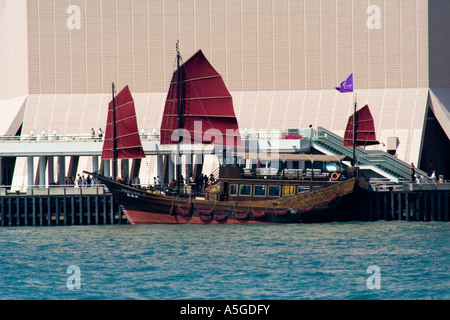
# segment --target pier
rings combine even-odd
[[[42,136],[36,137],[0,137],[2,148],[0,152],[0,178],[6,186],[0,187],[0,226],[53,226],[127,224],[128,222],[112,195],[101,186],[82,187],[60,185],[66,183],[66,177],[76,176],[85,165],[109,177],[111,164],[109,160],[100,160],[102,143],[89,135],[83,136]],[[344,221],[353,221],[403,220],[410,221],[448,221],[450,207],[450,181],[437,182],[426,176],[426,173],[416,168],[416,174],[420,179],[420,183],[408,182],[410,165],[387,153],[357,148],[358,166],[369,180],[366,191],[353,197],[344,204]],[[301,134],[302,139],[284,140],[281,136],[287,132],[263,133],[244,130],[244,141],[247,148],[265,154],[275,151],[279,153],[311,153],[315,151],[331,156],[336,155],[351,156],[351,150],[343,147],[343,139],[322,127],[318,130],[306,129],[296,129],[295,133]],[[159,175],[165,187],[174,176],[175,168],[170,156],[174,151],[174,145],[159,145],[159,134],[155,131],[152,135],[146,134],[141,135],[144,152],[149,158],[145,161],[154,163],[151,175],[147,170],[140,170],[141,162],[134,160],[130,165],[126,159],[122,161],[122,177],[140,176],[142,183],[151,183],[151,177]],[[180,153],[191,160],[200,156],[206,161],[205,154],[214,154],[214,149],[211,145],[196,147],[189,145],[181,147]],[[293,171],[306,168],[307,161],[286,161],[286,169]],[[194,171],[194,160],[186,168],[186,173]],[[12,186],[15,172],[18,176],[16,187]],[[80,158],[87,158],[83,165],[79,165]],[[348,161],[342,161],[343,164],[349,166]],[[317,169],[310,158],[311,166]]]
[[[29,188],[27,193],[17,192],[10,192],[5,189],[0,189],[0,224],[2,227],[23,226],[60,226],[83,225],[103,225],[124,224],[129,223],[110,193],[104,193],[103,186],[83,187],[74,187]]]
[[[353,215],[350,219],[356,221],[376,221],[381,220],[392,221],[396,220],[415,221],[448,221],[450,208],[450,183],[409,183],[411,182],[400,183],[376,181],[370,184],[367,191],[362,194],[356,194],[354,201]]]
[[[84,225],[113,225],[128,224],[126,217],[110,193],[105,191],[103,185],[87,187],[61,186],[46,188],[28,188],[27,192],[14,192],[4,188],[0,189],[0,226],[4,227],[23,226],[61,226]],[[426,183],[395,183],[387,181],[377,181],[369,184],[367,191],[356,193],[344,203],[345,221],[377,221],[381,220],[392,221],[396,220],[413,221],[448,221],[450,208],[450,183]]]

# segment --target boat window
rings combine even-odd
[[[237,195],[237,191],[238,189],[237,184],[231,184],[230,186],[229,195],[235,195],[233,196]]]
[[[336,162],[327,162],[326,165],[326,171],[329,172],[336,172],[338,171],[338,167]]]
[[[286,195],[294,195],[295,193],[295,186],[283,186],[283,194]]]
[[[254,188],[254,195],[257,196],[266,196],[266,186],[262,185],[256,185]]]
[[[310,191],[310,187],[308,186],[298,186],[297,189],[297,193],[305,192],[309,192]]]
[[[252,186],[250,185],[240,185],[240,195],[243,196],[251,196]]]
[[[269,196],[277,196],[277,198],[280,194],[280,190],[281,190],[280,186],[269,186]]]

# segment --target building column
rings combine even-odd
[[[134,179],[139,176],[141,164],[141,159],[139,158],[137,159],[133,159],[132,162],[130,170],[130,181]]]
[[[125,182],[129,182],[129,172],[130,174],[129,165],[129,159],[122,159],[121,162],[121,177]]]
[[[306,164],[305,161],[299,161],[298,165],[299,167],[299,169],[305,169],[306,168]]]
[[[49,156],[48,158],[47,156],[48,166],[48,183],[49,185],[54,184],[54,158],[53,156]]]
[[[65,185],[67,184],[66,180],[65,169],[65,157],[63,156],[58,156],[58,174],[57,172],[58,180],[58,184],[61,185]]]
[[[161,180],[162,184],[163,183],[164,169],[164,158],[162,154],[158,153],[157,156],[157,176],[159,176]],[[151,182],[153,182],[152,180]]]
[[[4,182],[3,167],[3,157],[0,157],[0,186],[5,185],[7,184]]]
[[[92,158],[93,173],[98,172],[99,170],[99,166],[98,155],[93,155]]]
[[[198,177],[202,174],[203,169],[203,165],[204,159],[203,153],[196,153],[198,154],[194,154],[194,164],[193,162],[194,167],[193,171],[194,179]]]
[[[111,176],[111,172],[110,161],[109,159],[105,159],[101,161],[103,161],[103,175],[109,178]]]
[[[173,178],[174,180],[175,178],[175,164],[172,160],[172,158],[170,154],[166,156],[169,158],[167,159],[168,171],[168,179],[169,185]]]
[[[184,155],[185,156],[181,158],[183,159],[184,157],[185,169],[186,175],[184,176],[186,184],[191,174],[193,174],[193,154],[191,153],[188,154]]]
[[[28,187],[32,187],[34,184],[34,157],[32,156],[28,156],[27,160],[27,164],[28,182]]]
[[[46,179],[45,175],[46,165],[46,157],[44,156],[39,156],[39,186],[41,187],[45,187],[46,185]]]
[[[287,161],[286,165],[286,169],[294,169],[294,162],[292,161]]]
[[[73,177],[76,182],[77,176],[77,172],[79,160],[79,156],[71,156],[70,159],[68,171],[67,176],[72,177]]]

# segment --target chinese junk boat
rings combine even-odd
[[[355,182],[355,178],[345,180],[337,174],[331,180],[329,176],[314,175],[314,179],[304,171],[261,169],[246,169],[224,165],[219,168],[219,177],[214,184],[207,187],[202,195],[185,193],[180,183],[180,164],[176,163],[177,184],[171,192],[154,192],[126,185],[115,179],[111,179],[97,173],[93,173],[113,194],[131,224],[238,224],[315,222],[340,220],[338,208],[344,198],[353,193]],[[232,151],[226,153],[238,157],[243,147],[233,107],[232,98],[221,77],[211,65],[200,50],[184,63],[180,64],[180,55],[177,48],[177,69],[173,75],[166,101],[161,127],[160,144],[177,144],[177,154],[180,155],[180,143],[212,144],[220,145],[219,149]],[[113,176],[116,177],[115,161],[119,158],[140,158],[144,157],[137,127],[133,101],[127,86],[118,96],[114,98],[109,105],[108,122],[102,158],[113,159]],[[283,162],[293,160],[327,161],[340,162],[344,157],[319,155],[279,154],[275,160]],[[176,129],[183,129],[183,137],[179,132],[173,138]],[[244,153],[243,159],[251,159],[250,155]],[[212,128],[216,134],[207,134]],[[222,133],[222,139],[218,139],[218,133]]]

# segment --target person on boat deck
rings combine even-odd
[[[91,136],[92,140],[96,141],[95,140],[95,131],[93,127],[92,129]]]
[[[215,179],[213,174],[211,173],[209,178],[210,184],[210,185],[214,184]]]
[[[197,191],[201,191],[203,187],[203,177],[201,176],[197,176],[195,180],[196,189]]]
[[[411,176],[411,181],[416,181],[415,172],[414,164],[412,162],[411,164],[410,172]]]
[[[189,182],[190,184],[194,184],[195,182],[193,176],[193,174],[191,174],[189,178]]]
[[[158,187],[161,186],[161,181],[159,176],[157,176],[155,181],[155,185]]]
[[[431,178],[435,183],[437,178],[436,175],[435,170],[434,169],[431,175]]]
[[[205,173],[203,177],[202,177],[204,181],[204,187],[206,188],[208,185],[208,177]]]
[[[181,175],[180,180],[180,184],[184,184],[184,179],[183,175]]]
[[[98,133],[99,141],[100,143],[102,141],[103,133],[101,128],[100,127],[98,132],[100,133]]]
[[[140,180],[138,176],[136,176],[133,181],[133,185],[138,188],[140,188]]]
[[[173,178],[169,185],[169,189],[174,189],[176,186],[176,180],[174,179]]]

